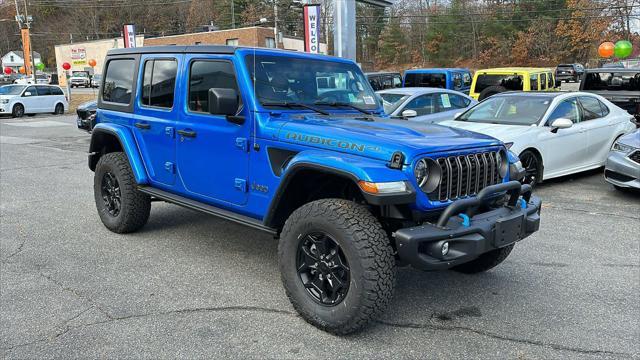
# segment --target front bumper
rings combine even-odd
[[[397,230],[393,234],[399,259],[421,270],[438,270],[447,269],[470,261],[489,251],[509,245],[527,237],[539,229],[541,203],[540,199],[531,195],[530,185],[522,185],[516,181],[493,185],[484,189],[474,198],[459,200],[449,205],[441,215],[437,224],[425,223],[419,226]],[[474,214],[478,209],[487,205],[491,200],[506,192],[509,198],[506,205],[482,213]],[[444,256],[442,250],[445,242],[448,243],[448,251]]]
[[[635,162],[629,158],[629,156],[623,153],[615,151],[611,151],[605,163],[605,180],[610,183],[619,187],[640,189],[640,164]]]

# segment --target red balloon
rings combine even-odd
[[[64,62],[62,65],[62,67],[64,70],[68,70],[72,67],[71,66],[68,62]]]
[[[88,63],[91,67],[95,67],[96,65],[97,64],[95,59],[90,59],[88,62]]]
[[[5,67],[4,69],[4,73],[7,75],[11,74],[12,73],[12,69],[9,67]]]

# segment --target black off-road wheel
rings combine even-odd
[[[342,335],[357,331],[385,310],[392,296],[395,282],[395,261],[389,238],[378,221],[366,208],[351,201],[339,199],[324,199],[309,203],[294,211],[286,222],[282,231],[278,249],[279,262],[282,280],[287,295],[296,311],[308,322],[321,329],[335,334]]]
[[[529,184],[533,189],[542,179],[542,171],[543,173],[542,161],[537,154],[530,150],[524,150],[519,156],[522,164],[525,169],[525,175],[521,182],[524,184]]]
[[[94,195],[97,209],[101,220],[108,229],[116,233],[127,233],[137,231],[145,225],[149,218],[151,203],[149,196],[138,191],[135,179],[126,155],[122,152],[114,152],[103,155],[97,163],[94,176]]]
[[[487,271],[495,267],[501,263],[506,259],[513,249],[515,244],[512,244],[505,247],[493,250],[483,254],[479,257],[469,262],[453,267],[452,270],[467,274],[474,274]]]
[[[16,104],[13,106],[12,113],[12,117],[16,118],[20,118],[24,116],[24,106],[21,104]]]

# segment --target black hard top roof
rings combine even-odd
[[[602,73],[606,72],[611,73],[636,73],[640,72],[640,68],[628,68],[608,67],[603,67],[605,68],[586,69],[586,72],[595,73]]]
[[[391,71],[387,72],[367,72],[364,74],[368,76],[371,75],[400,75],[400,72],[394,72]]]
[[[206,53],[229,54],[234,54],[238,47],[233,46],[219,45],[166,45],[164,46],[145,46],[133,48],[122,48],[109,50],[107,56],[120,55],[138,54],[161,53]]]

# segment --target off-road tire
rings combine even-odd
[[[127,157],[123,152],[112,152],[102,156],[98,162],[95,170],[94,179],[94,194],[96,205],[100,218],[105,226],[114,233],[128,233],[136,231],[143,227],[148,220],[150,214],[151,202],[149,196],[137,190],[137,185]],[[109,213],[102,196],[102,180],[107,172],[111,173],[116,179],[119,185],[121,202],[119,213],[115,217]]]
[[[501,263],[506,259],[513,249],[515,244],[512,244],[505,247],[493,250],[483,254],[479,257],[469,262],[453,267],[452,270],[467,274],[474,274],[487,271],[495,267]]]
[[[506,87],[500,86],[489,86],[480,92],[478,99],[480,101],[481,101],[493,95],[507,91]]]
[[[395,281],[395,258],[387,235],[378,221],[366,208],[351,201],[340,199],[323,199],[308,203],[294,211],[286,221],[280,237],[278,249],[279,263],[283,284],[287,295],[296,311],[309,323],[323,330],[340,335],[351,333],[360,329],[386,309],[392,297]],[[331,236],[342,249],[350,269],[350,278],[348,291],[341,302],[334,306],[323,305],[315,301],[305,288],[296,268],[296,260],[298,247],[303,237],[313,231],[322,231]]]
[[[12,109],[12,117],[15,118],[21,118],[23,115],[24,117],[24,106],[21,104],[15,104]]]

